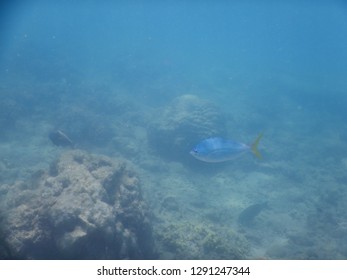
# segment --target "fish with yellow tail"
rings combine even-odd
[[[261,159],[262,157],[258,149],[258,144],[264,134],[260,133],[253,143],[254,144],[249,145],[231,140],[227,140],[222,138],[217,137],[205,139],[194,147],[190,152],[191,155],[197,159],[206,162],[212,162],[210,163],[218,162],[222,162],[226,161],[231,160],[247,152],[252,152],[257,158]]]

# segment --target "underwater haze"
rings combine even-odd
[[[0,259],[347,259],[347,4],[343,1],[247,1],[177,0],[121,1],[3,1],[0,9]],[[205,139],[220,137],[245,151],[237,157],[223,162],[219,159],[201,161],[191,155],[191,150]]]

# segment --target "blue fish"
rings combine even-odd
[[[255,140],[252,145],[249,145],[230,140],[226,140],[222,138],[214,137],[216,138],[209,138],[204,140],[194,147],[190,152],[190,154],[199,160],[206,162],[222,162],[230,160],[248,151],[252,152],[256,157],[260,159],[262,157],[260,153],[257,148],[259,142],[262,137],[262,132]]]

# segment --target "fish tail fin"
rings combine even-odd
[[[260,141],[263,135],[263,133],[260,133],[251,146],[251,150],[254,155],[259,159],[262,159],[262,156],[259,151],[258,148],[259,141]]]

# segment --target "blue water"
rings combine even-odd
[[[138,170],[144,195],[154,216],[153,229],[159,249],[158,258],[201,258],[346,259],[347,255],[347,228],[346,204],[347,136],[347,96],[347,5],[342,1],[153,1],[69,1],[31,1],[25,4],[18,1],[2,5],[0,17],[0,128],[0,184],[12,184],[17,180],[25,180],[38,170],[45,169],[67,149],[54,146],[48,138],[49,131],[62,130],[75,142],[77,148],[89,152],[128,159]],[[221,136],[250,145],[261,131],[264,135],[259,146],[264,159],[257,160],[249,154],[230,162],[219,164],[206,164],[198,162],[189,155],[190,148],[205,138]],[[250,227],[245,228],[236,223],[238,216],[246,207],[265,202],[270,206],[251,217]],[[234,247],[218,251],[215,246],[225,247],[230,239],[242,241],[248,249],[240,255],[234,255]],[[169,237],[159,234],[173,229],[177,232],[175,245],[165,245]],[[206,238],[215,235],[214,246],[206,245]],[[185,237],[194,228],[197,236]]]

